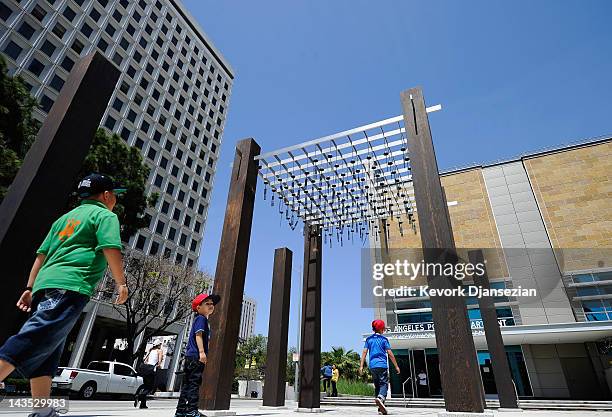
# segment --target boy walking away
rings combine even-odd
[[[213,294],[199,294],[192,300],[192,310],[198,314],[193,322],[189,337],[184,360],[184,369],[183,380],[179,399],[176,410],[175,417],[199,417],[200,415],[198,408],[200,386],[202,382],[202,374],[207,361],[208,349],[208,345],[210,337],[210,330],[208,319],[214,311],[214,307],[220,300],[220,296]]]
[[[323,389],[327,396],[328,394],[329,396],[331,386],[330,382],[332,377],[332,368],[330,364],[326,363],[320,370],[321,373],[323,378]]]
[[[115,281],[118,294],[115,304],[122,304],[127,300],[128,291],[123,271],[119,220],[112,211],[117,201],[117,195],[126,191],[106,175],[92,174],[85,177],[79,184],[77,192],[82,199],[81,204],[55,221],[38,251],[23,293],[17,303],[17,307],[23,311],[32,314],[17,334],[9,338],[0,349],[0,382],[15,370],[23,376],[30,379],[32,397],[44,399],[50,396],[52,378],[56,372],[67,336],[75,324],[98,283],[102,278],[108,265]],[[50,408],[37,408],[29,417],[58,417],[57,410]]]
[[[389,379],[387,355],[395,367],[397,373],[399,374],[400,370],[390,346],[388,339],[382,335],[385,330],[385,323],[381,320],[374,320],[372,323],[372,329],[374,333],[366,339],[360,365],[359,373],[363,373],[363,367],[366,356],[369,351],[369,366],[372,376],[375,388],[375,401],[378,407],[379,414],[387,414],[387,410],[385,404],[388,388]]]

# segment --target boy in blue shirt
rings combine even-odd
[[[199,417],[200,415],[198,408],[200,386],[202,382],[202,373],[207,362],[208,346],[210,335],[210,328],[208,322],[208,318],[214,311],[214,307],[220,300],[220,296],[213,294],[198,294],[192,302],[192,310],[198,314],[194,320],[190,333],[185,354],[183,382],[179,399],[176,410],[175,417]]]
[[[360,365],[359,373],[363,373],[363,368],[366,356],[369,351],[369,366],[372,376],[375,388],[375,401],[378,407],[379,414],[387,414],[387,410],[384,404],[386,399],[388,388],[389,379],[387,357],[387,353],[397,372],[399,374],[400,370],[390,346],[388,339],[381,334],[385,331],[385,323],[381,320],[374,320],[372,323],[372,329],[374,333],[366,339]]]

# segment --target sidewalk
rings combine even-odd
[[[65,417],[109,417],[113,416],[166,417],[173,417],[177,400],[169,399],[165,400],[152,400],[147,404],[151,407],[147,410],[134,409],[129,401],[72,401],[70,405],[70,411]],[[285,416],[302,417],[322,415],[330,417],[335,416],[378,416],[376,407],[334,406],[326,406],[322,407],[323,412],[314,414],[296,413],[296,402],[286,402],[287,409],[261,409],[261,400],[251,400],[233,399],[231,405],[231,411],[235,411],[237,416],[260,416],[281,417]],[[552,410],[513,412],[500,412],[493,410],[493,415],[501,417],[546,417],[550,416],[561,417],[612,417],[612,412],[594,411],[550,411]],[[389,415],[405,415],[415,417],[436,417],[441,409],[407,408],[389,407]],[[28,411],[18,412],[1,409],[0,416],[28,416]]]

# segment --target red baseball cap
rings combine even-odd
[[[219,302],[221,298],[220,296],[216,294],[212,294],[202,293],[203,294],[199,294],[193,299],[192,304],[192,309],[193,311],[197,311],[197,307],[203,302],[208,299],[212,300],[214,305],[215,305]]]
[[[383,320],[377,319],[372,322],[372,329],[375,331],[383,330],[386,328],[385,323]]]

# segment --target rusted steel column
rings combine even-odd
[[[263,406],[283,406],[285,402],[285,384],[287,361],[288,332],[290,308],[291,286],[292,251],[287,248],[276,248],[275,253],[270,308],[265,379],[265,387],[263,395]]]
[[[100,53],[96,52],[85,57],[76,63],[58,97],[41,127],[36,138],[0,207],[0,250],[3,268],[2,275],[2,301],[0,305],[0,316],[4,322],[0,329],[0,345],[16,332],[27,317],[14,306],[25,288],[28,276],[38,248],[52,224],[65,210],[71,191],[75,190],[78,174],[120,75],[120,71]]]
[[[488,296],[478,297],[479,306],[487,343],[488,351],[491,357],[493,372],[501,408],[518,408],[518,403],[516,393],[512,379],[496,312],[493,297]],[[473,274],[474,286],[479,286],[487,290],[491,288],[485,266],[485,271],[483,275]],[[468,257],[471,264],[480,264],[484,266],[484,255],[482,250],[473,250],[468,252]]]
[[[446,211],[445,198],[442,189],[423,95],[420,88],[412,88],[401,93],[405,129],[408,137],[408,147],[418,219],[425,263],[457,263],[454,240]],[[484,412],[484,404],[480,372],[465,302],[461,295],[450,297],[431,297],[433,319],[435,326],[436,343],[440,360],[440,373],[445,404],[447,411]],[[450,289],[459,287],[460,282],[453,278],[432,275],[427,277],[430,289]]]
[[[322,239],[319,226],[305,226],[302,308],[301,338],[300,349],[300,385],[298,407],[309,409],[320,407],[320,376],[321,338],[321,291]]]
[[[258,164],[254,159],[260,152],[260,146],[252,139],[245,139],[237,143],[230,182],[230,186],[215,276],[213,292],[221,296],[221,300],[210,319],[211,333],[209,360],[203,374],[203,382],[201,387],[199,408],[209,410],[228,410],[230,405],[231,391],[238,337],[253,214],[257,180]]]

